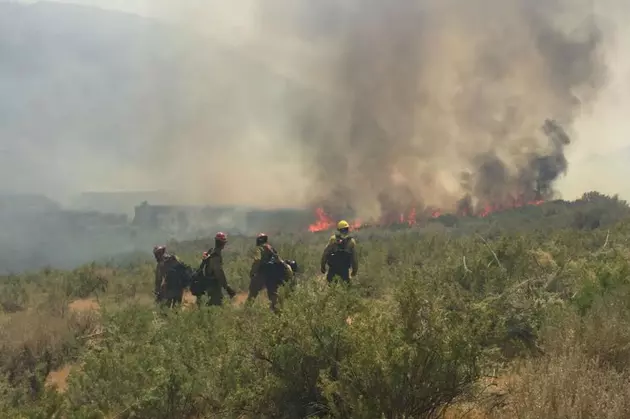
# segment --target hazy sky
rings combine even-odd
[[[564,198],[573,198],[586,190],[595,189],[608,194],[620,193],[625,199],[630,197],[630,154],[630,2],[617,0],[594,1],[595,8],[616,28],[616,43],[609,46],[607,57],[611,73],[607,88],[602,92],[591,113],[578,119],[576,125],[577,134],[573,145],[568,149],[569,169],[567,177],[562,179],[558,185]],[[182,23],[188,27],[204,33],[226,43],[239,44],[251,55],[265,61],[277,70],[291,77],[301,78],[308,72],[302,71],[300,66],[309,66],[308,52],[301,49],[298,40],[277,37],[283,32],[280,27],[275,34],[263,39],[257,38],[259,21],[256,6],[259,0],[75,0],[66,2],[122,11]],[[258,45],[265,45],[265,54],[258,56],[255,51]]]
[[[130,13],[173,22],[184,22],[189,28],[193,27],[197,29],[232,42],[239,36],[246,35],[247,29],[252,27],[254,23],[254,18],[256,0],[242,0],[230,1],[229,7],[226,1],[216,0],[73,0],[66,1],[62,0],[54,2],[77,4]],[[36,3],[40,0],[16,0],[23,3]]]

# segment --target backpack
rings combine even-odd
[[[199,267],[193,273],[191,277],[190,291],[192,295],[196,296],[196,297],[200,296],[204,294],[207,288],[207,282],[204,277],[203,272],[204,267],[207,263],[207,259],[204,259]]]
[[[260,268],[260,272],[264,275],[269,278],[281,279],[285,277],[285,266],[283,262],[279,256],[277,251],[270,244],[264,244],[263,247],[263,253]]]
[[[297,274],[299,270],[299,266],[295,260],[285,260],[285,263],[288,264],[294,274]]]
[[[335,245],[332,250],[329,254],[327,259],[327,263],[331,268],[335,269],[349,269],[352,264],[352,254],[348,244],[352,238],[351,236],[342,237],[336,236]]]
[[[210,249],[208,252],[208,257],[204,258],[201,262],[198,268],[192,273],[191,280],[190,288],[191,294],[197,297],[202,295],[207,291],[209,284],[210,278],[205,276],[205,270],[213,254],[214,249]]]
[[[298,272],[299,267],[296,261],[292,260],[284,260],[282,277],[279,277],[278,281],[279,285],[283,285],[288,283],[291,284],[295,284],[296,276]]]
[[[166,288],[170,290],[182,290],[190,285],[192,273],[190,267],[178,260],[173,255],[171,259],[166,261],[167,267],[165,278]]]

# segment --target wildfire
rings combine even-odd
[[[315,210],[316,214],[316,222],[309,226],[309,232],[315,232],[324,231],[330,229],[334,225],[334,221],[324,212],[323,208],[318,208]]]
[[[318,208],[315,210],[316,216],[316,222],[312,224],[308,228],[310,232],[316,232],[329,230],[335,227],[336,221],[334,220],[325,212],[323,208]],[[360,228],[364,224],[359,220],[348,221],[352,229]]]
[[[535,206],[540,205],[545,202],[542,200],[525,200],[521,198],[516,198],[510,202],[502,204],[486,204],[475,215],[481,217],[486,217],[493,213],[526,206]],[[336,221],[321,208],[315,209],[316,221],[308,227],[310,232],[319,232],[334,229],[336,225]],[[392,219],[388,222],[386,219],[382,220],[377,224],[383,225],[399,223],[411,226],[417,224],[418,218],[416,208],[412,208],[408,213],[400,213],[397,219]],[[427,209],[421,218],[437,218],[445,214],[440,209]],[[349,221],[352,229],[356,229],[366,226],[359,220]],[[468,208],[463,208],[458,211],[456,215],[461,216],[470,216],[472,211]]]
[[[513,199],[511,203],[500,205],[495,205],[489,204],[485,205],[478,215],[481,217],[485,217],[493,213],[521,207],[526,206],[535,206],[540,205],[545,202],[542,200],[535,200],[527,201],[521,198]]]

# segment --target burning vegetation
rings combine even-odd
[[[488,158],[480,167],[480,172],[475,174],[466,173],[462,177],[462,185],[469,190],[465,197],[459,200],[454,211],[422,205],[421,203],[414,203],[405,208],[400,208],[397,204],[402,200],[389,198],[387,194],[381,194],[381,216],[377,219],[366,220],[368,224],[388,225],[397,224],[413,225],[420,221],[451,213],[460,216],[485,217],[493,213],[530,205],[539,205],[555,195],[551,184],[558,176],[566,171],[567,164],[563,151],[564,147],[570,143],[570,139],[564,130],[554,121],[546,120],[542,128],[553,146],[549,154],[543,156],[532,154],[529,163],[512,184],[502,182],[508,177],[507,170],[498,159]],[[315,211],[316,221],[309,226],[309,231],[316,232],[332,229],[339,218],[352,218],[351,224],[354,229],[366,225],[360,218],[354,218],[353,210],[329,209],[318,207]],[[470,179],[474,177],[482,179],[481,188],[476,189],[468,187]],[[497,179],[493,184],[492,179]]]
[[[419,214],[416,208],[411,208],[408,212],[398,214],[396,218],[391,216],[382,218],[374,222],[364,223],[360,219],[356,219],[349,221],[352,229],[358,229],[369,224],[385,225],[402,224],[414,225],[420,221],[432,218],[436,218],[449,213],[436,209],[432,209],[428,208]],[[522,197],[514,199],[510,203],[494,204],[486,204],[477,212],[473,212],[470,208],[468,199],[462,201],[462,208],[455,214],[459,216],[472,216],[485,217],[493,213],[517,208],[529,205],[540,205],[544,203],[544,200],[525,201]],[[319,232],[334,229],[338,219],[332,217],[322,208],[317,208],[315,211],[316,220],[308,228],[310,232]]]
[[[477,216],[556,198],[554,182],[568,170],[565,153],[575,117],[592,103],[604,81],[607,69],[600,52],[601,35],[594,19],[582,19],[590,12],[575,9],[570,2],[515,0],[438,1],[434,0],[393,0],[387,1],[351,2],[346,6],[333,6],[339,19],[329,22],[330,10],[314,5],[307,15],[315,21],[306,37],[317,35],[317,45],[330,46],[329,82],[336,94],[299,110],[301,136],[313,169],[312,199],[307,205],[318,210],[311,231],[323,230],[337,219],[356,220],[354,224],[373,223],[408,223],[442,214]],[[575,24],[559,23],[571,15]]]

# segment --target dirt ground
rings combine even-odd
[[[58,392],[63,393],[67,390],[67,383],[68,377],[72,368],[72,365],[65,365],[65,366],[55,371],[50,372],[46,380],[46,386],[53,387],[51,386],[56,386]]]
[[[98,310],[100,307],[100,305],[96,299],[91,298],[89,299],[81,299],[71,302],[68,306],[69,309],[75,311],[79,311]]]

